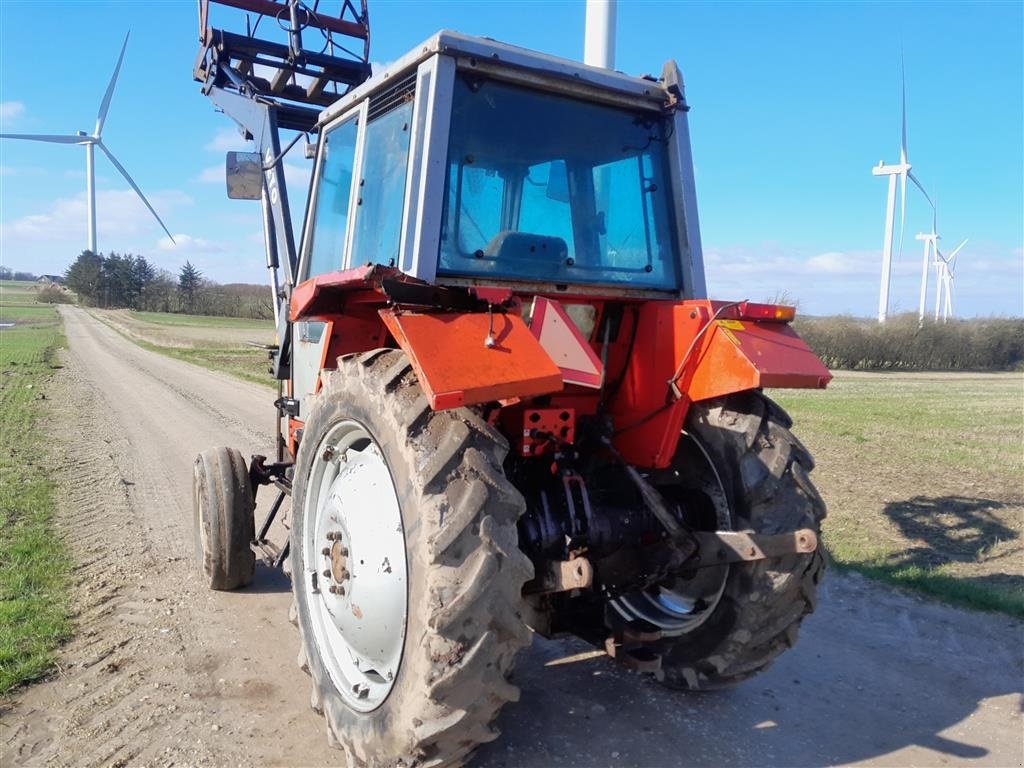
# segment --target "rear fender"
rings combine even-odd
[[[734,393],[763,388],[824,388],[832,377],[828,370],[784,320],[753,319],[749,314],[765,315],[769,305],[732,304],[703,300],[680,302],[649,302],[640,309],[635,346],[620,388],[609,408],[615,426],[614,444],[627,462],[643,467],[665,468],[671,463],[690,405]]]
[[[406,352],[431,407],[440,410],[494,401],[533,397],[560,391],[563,387],[562,372],[536,339],[520,316],[509,313],[417,312],[383,309],[378,313],[399,346]]]

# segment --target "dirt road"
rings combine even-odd
[[[297,636],[287,620],[289,585],[279,574],[261,569],[254,587],[238,593],[209,593],[193,575],[190,489],[192,456],[211,444],[235,445],[246,453],[268,450],[272,424],[271,391],[141,350],[81,310],[63,309],[69,346],[63,375],[49,394],[56,407],[54,472],[62,485],[63,530],[76,554],[75,589],[78,635],[63,651],[60,674],[19,694],[4,706],[0,728],[1,763],[8,765],[337,765],[342,755],[327,748],[321,719],[308,708],[308,678],[295,667]],[[502,737],[479,751],[474,766],[715,765],[1022,765],[1024,624],[1004,617],[958,611],[833,573],[828,576],[818,610],[806,623],[798,646],[764,675],[732,691],[700,695],[677,695],[613,666],[578,642],[537,640],[519,662],[515,680],[523,690],[521,703],[506,708],[499,721]]]

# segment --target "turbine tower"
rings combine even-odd
[[[938,260],[937,251],[937,241],[939,237],[935,231],[934,221],[932,231],[928,233],[917,233],[916,239],[924,242],[924,252],[922,265],[921,282],[919,298],[919,327],[923,326],[926,307],[926,298],[929,266],[937,265]]]
[[[907,177],[915,184],[930,204],[934,205],[924,188],[912,172],[908,157],[907,146],[906,97],[904,66],[901,58],[901,132],[900,163],[888,166],[882,161],[871,170],[874,176],[889,176],[883,247],[883,253],[878,318],[879,323],[885,323],[888,311],[891,274],[893,235],[895,212],[896,181],[899,177],[901,189],[901,204],[900,208],[901,226],[899,254],[902,255],[905,225]]]
[[[91,135],[81,130],[72,135],[9,134],[0,134],[0,138],[17,139],[50,143],[79,145],[85,147],[86,153],[88,251],[97,254],[96,233],[95,186],[95,173],[94,152],[97,147],[103,152],[136,193],[172,241],[173,237],[139,187],[120,163],[102,141],[102,131],[125,53],[130,33],[127,33],[114,70],[100,105],[94,129]]]
[[[932,207],[933,212],[931,233],[917,233],[916,239],[924,242],[924,251],[922,263],[921,282],[919,297],[919,327],[923,327],[926,308],[926,299],[928,279],[928,269],[930,265],[935,265],[938,260],[938,248],[937,241],[941,238],[937,233],[937,203],[933,202]]]

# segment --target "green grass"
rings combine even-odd
[[[1019,374],[839,374],[827,391],[776,391],[771,394],[794,418],[794,430],[818,460],[814,477],[830,509],[822,529],[824,542],[836,566],[857,571],[873,579],[908,588],[957,604],[1024,617],[1024,430],[1024,378]]]
[[[56,647],[71,634],[68,563],[65,547],[53,528],[54,486],[47,469],[40,461],[46,450],[45,438],[36,426],[42,414],[41,387],[52,374],[53,354],[63,339],[54,307],[42,307],[43,313],[31,313],[31,321],[0,332],[0,693],[46,674],[53,667]],[[19,310],[24,308],[3,306],[5,318],[15,314],[6,310]]]
[[[94,315],[140,347],[169,357],[235,376],[241,379],[270,387],[277,387],[268,371],[270,364],[266,349],[239,341],[239,331],[250,332],[257,339],[265,339],[272,334],[272,322],[245,319],[149,312],[115,312],[93,311]],[[193,328],[213,330],[212,334],[189,332]]]
[[[276,380],[272,379],[268,371],[270,365],[266,350],[254,347],[218,347],[214,346],[185,348],[164,346],[137,339],[132,339],[136,344],[145,349],[212,370],[225,373],[250,382],[276,388]]]
[[[194,315],[153,312],[133,312],[132,317],[139,320],[165,326],[201,327],[206,328],[228,328],[246,330],[264,331],[272,321],[227,317],[221,317]]]

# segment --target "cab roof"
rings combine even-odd
[[[489,69],[504,67],[560,80],[579,83],[599,90],[621,94],[634,99],[649,100],[654,105],[664,104],[667,94],[661,83],[651,77],[633,77],[617,71],[609,70],[503,43],[488,38],[472,36],[443,29],[341,98],[322,112],[319,121],[321,125],[386,85],[395,78],[404,75],[437,53],[464,60],[467,66],[485,65]]]

